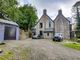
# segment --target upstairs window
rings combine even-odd
[[[51,22],[49,20],[49,27],[51,27]]]
[[[43,24],[41,22],[40,24],[40,28],[43,28]]]

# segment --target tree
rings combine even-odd
[[[80,32],[80,1],[76,2],[73,6],[74,18],[76,21],[76,34],[79,38],[80,36],[79,37],[80,33],[79,35]]]
[[[18,23],[21,29],[28,30],[32,28],[34,26],[37,19],[36,10],[33,6],[27,4],[23,6],[18,7],[18,3],[17,0],[0,0],[0,18],[4,18],[3,19],[5,18],[9,20],[11,20]]]
[[[16,7],[17,3],[18,4],[16,0],[0,0],[0,14],[1,12],[0,16],[1,14],[5,16],[7,15],[8,16],[7,10],[9,10],[11,8]],[[0,17],[0,18],[4,18],[2,17]]]
[[[37,19],[36,10],[33,6],[27,4],[21,7],[19,7],[19,9],[22,13],[22,17],[21,17],[19,22],[22,29],[23,28],[25,30],[31,29],[35,24]]]
[[[20,6],[19,8],[17,0],[0,0],[0,18],[8,20],[11,20],[17,23],[18,23],[19,27],[21,28],[19,29],[22,29],[26,31],[28,30],[29,34],[29,37],[31,37],[31,28],[35,25],[37,18],[36,9],[32,6],[27,4],[23,6]]]

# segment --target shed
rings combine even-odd
[[[16,23],[15,22],[2,19],[0,19],[0,41],[7,40],[18,40],[19,38],[19,25]]]

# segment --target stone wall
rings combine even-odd
[[[28,36],[29,36],[27,31],[21,30],[20,31],[20,35],[19,39],[22,40],[24,40],[28,38]]]

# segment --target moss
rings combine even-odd
[[[3,49],[3,52],[0,56],[0,60],[29,60],[30,49],[26,48],[20,48],[16,47],[10,50],[7,50]]]
[[[80,44],[74,43],[66,43],[62,45],[64,45],[64,46],[75,49],[80,51]]]
[[[5,52],[3,55],[0,56],[0,60],[8,60],[8,58],[9,58],[14,54],[10,51]]]

